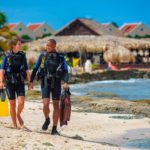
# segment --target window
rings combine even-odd
[[[111,27],[110,29],[109,27],[109,31],[112,31]]]
[[[48,30],[45,28],[42,30],[45,32]]]
[[[19,31],[22,31],[24,29],[20,28],[19,27]]]
[[[141,28],[140,31],[144,31],[144,28]]]

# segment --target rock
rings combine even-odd
[[[143,79],[148,79],[149,78],[148,74],[144,74],[143,77]]]
[[[75,98],[76,100],[74,104],[79,107],[78,112],[86,112],[103,113],[124,113],[131,114],[131,113],[140,115],[148,117],[150,117],[150,102],[149,100],[145,101],[146,100],[140,101],[141,100],[135,101],[127,101],[119,99],[114,98],[108,99],[98,99],[98,98],[95,100],[91,98],[90,99],[88,95],[87,97],[85,96],[78,96],[78,98]]]
[[[140,78],[149,79],[150,77],[150,73],[142,71],[132,70],[127,70],[123,71],[106,71],[99,73],[100,72],[96,73],[85,73],[77,75],[70,75],[70,78],[69,83],[73,83],[71,84],[78,83],[84,83],[92,81],[110,80],[127,80],[131,78]]]

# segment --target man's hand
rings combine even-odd
[[[29,90],[32,90],[33,88],[33,82],[30,82],[28,86]]]
[[[69,87],[69,86],[66,82],[63,86],[63,87],[66,91]]]

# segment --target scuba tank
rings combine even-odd
[[[51,83],[50,85],[52,89],[53,88],[54,88],[55,81],[61,81],[62,76],[63,77],[62,73],[63,71],[62,67],[63,63],[62,55],[61,57],[57,52],[55,53],[46,53],[48,52],[44,53],[43,52],[41,60],[40,67],[37,74],[37,80],[42,79],[43,77],[44,85],[46,88],[48,84],[47,85],[48,79]]]
[[[7,59],[6,66],[7,70],[5,74],[5,79],[7,84],[8,83],[16,84],[18,83],[18,79],[19,79],[19,83],[22,82],[20,83],[24,83],[24,82],[26,78],[25,63],[25,53],[21,52],[16,53],[18,54],[12,52],[8,54],[7,55]]]

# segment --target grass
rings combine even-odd
[[[150,104],[150,100],[149,99],[147,100],[134,100],[133,102],[145,104],[144,103]]]

